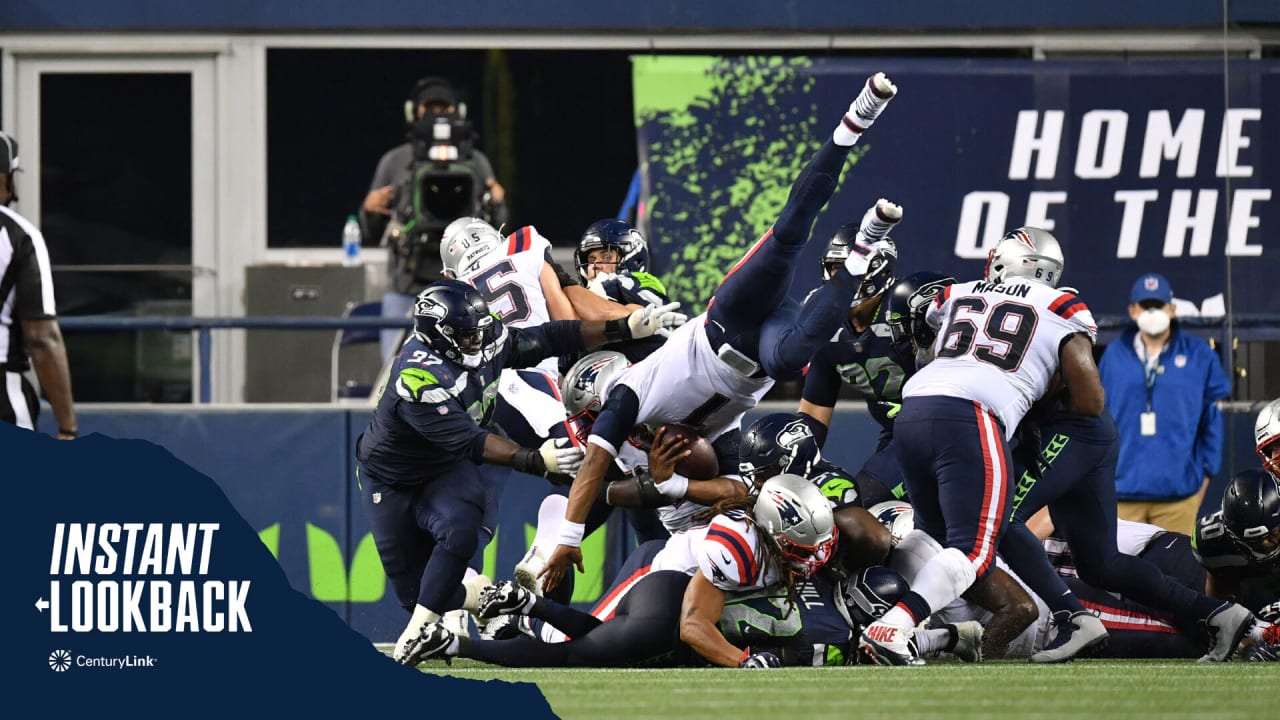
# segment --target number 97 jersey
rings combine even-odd
[[[1066,339],[1077,333],[1087,334],[1092,342],[1096,339],[1096,323],[1086,304],[1076,296],[1039,283],[1014,279],[998,284],[979,281],[949,286],[936,296],[925,319],[939,331],[934,346],[935,359],[911,377],[904,388],[903,397],[944,396],[973,400],[997,415],[1003,425],[1008,440],[1033,403],[1043,396],[1060,365],[1059,350]]]

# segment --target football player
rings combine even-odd
[[[803,416],[781,413],[766,416],[754,422],[744,435],[740,453],[740,466],[744,477],[757,485],[778,474],[791,473],[806,478],[828,498],[843,539],[835,556],[827,568],[847,578],[870,566],[888,565],[913,578],[922,562],[909,553],[893,553],[894,537],[864,501],[863,488],[870,484],[878,493],[879,483],[860,474],[856,476],[822,458],[816,440]],[[1006,645],[1036,620],[1035,604],[1029,594],[1003,570],[990,572],[964,594],[990,611],[983,651],[991,658],[1002,658]]]
[[[712,441],[739,425],[742,416],[780,379],[796,378],[815,352],[835,330],[869,270],[895,251],[887,246],[871,248],[868,255],[852,254],[834,278],[811,297],[802,314],[798,304],[786,299],[796,260],[808,241],[817,214],[832,195],[851,148],[897,92],[881,72],[868,80],[829,140],[818,151],[793,185],[791,195],[776,222],[727,274],[709,302],[705,313],[673,334],[659,350],[620,374],[610,389],[589,438],[586,458],[575,478],[559,540],[543,571],[546,587],[555,587],[572,566],[582,567],[581,543],[587,511],[600,493],[604,477],[619,449],[637,424],[659,426],[673,422],[688,424]]]
[[[927,535],[944,548],[929,559],[912,582],[912,590],[880,620],[863,631],[859,645],[879,661],[890,664],[920,664],[909,643],[914,627],[934,611],[950,603],[993,567],[1012,496],[1008,439],[1032,404],[1047,392],[1051,378],[1060,372],[1069,390],[1068,410],[1095,417],[1103,411],[1103,392],[1091,354],[1096,328],[1088,308],[1077,296],[1055,290],[1065,264],[1060,247],[1052,234],[1037,228],[1020,228],[1007,234],[990,252],[983,280],[947,286],[937,295],[925,319],[939,329],[934,345],[935,358],[905,383],[902,407],[895,420],[894,441],[915,512],[916,530],[900,545],[917,546]]]
[[[599,345],[609,338],[650,335],[681,320],[649,309],[637,311],[627,320],[585,323],[567,320],[524,330],[507,327],[494,318],[483,298],[473,287],[455,280],[442,280],[427,287],[419,296],[414,311],[414,332],[396,357],[368,425],[355,444],[362,498],[382,563],[401,603],[413,616],[397,645],[397,655],[424,625],[461,606],[474,607],[480,585],[461,587],[467,563],[477,548],[485,499],[478,468],[481,462],[507,466],[536,475],[570,474],[581,459],[581,451],[566,440],[551,440],[536,448],[525,448],[488,431],[498,376],[505,365],[530,366],[561,351],[581,351],[586,345]]]
[[[1207,571],[1206,591],[1210,596],[1232,600],[1240,598],[1248,587],[1266,593],[1266,602],[1274,602],[1280,594],[1280,482],[1269,472],[1257,468],[1236,473],[1225,490],[1218,511],[1201,518],[1196,527],[1193,546],[1202,565]]]
[[[491,616],[507,612],[538,615],[556,625],[572,639],[561,643],[545,643],[525,636],[509,640],[475,641],[453,634],[438,622],[424,627],[400,661],[411,666],[429,658],[465,656],[507,666],[600,667],[657,663],[677,657],[683,643],[714,665],[744,668],[778,667],[782,660],[772,652],[741,649],[727,641],[718,628],[727,594],[780,586],[792,589],[799,578],[808,577],[827,560],[838,539],[827,501],[811,484],[795,476],[781,476],[766,483],[758,497],[734,500],[717,507],[708,524],[674,537],[667,545],[665,560],[655,557],[653,565],[629,590],[606,619],[554,604],[511,582],[491,587],[481,602],[480,616]]]

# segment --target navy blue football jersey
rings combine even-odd
[[[818,487],[831,504],[834,513],[849,507],[864,507],[861,498],[854,475],[843,468],[825,460],[820,460],[817,464],[807,475],[809,480]]]
[[[785,665],[844,665],[851,652],[852,624],[833,583],[821,575],[797,581],[794,594],[788,598],[785,588],[776,585],[749,593],[733,593],[728,596],[720,619],[720,630],[727,640],[739,647],[773,651],[780,650]]]
[[[577,321],[557,321],[526,329],[508,328],[498,323],[499,335],[477,369],[464,368],[436,352],[417,335],[411,335],[395,359],[385,385],[378,391],[377,404],[367,427],[357,443],[357,459],[368,470],[386,482],[396,484],[420,484],[438,471],[461,462],[481,462],[487,429],[492,421],[499,376],[504,367],[529,367],[561,352],[582,352],[581,324]]]
[[[1280,594],[1280,557],[1259,560],[1252,555],[1249,550],[1239,545],[1226,533],[1221,511],[1200,518],[1196,526],[1192,542],[1197,558],[1208,572],[1217,577],[1256,585],[1270,592]]]
[[[819,406],[832,407],[836,405],[842,382],[851,385],[856,393],[865,400],[872,415],[886,431],[892,428],[891,410],[901,402],[903,385],[916,370],[914,357],[909,347],[894,343],[885,316],[886,304],[882,301],[867,332],[858,333],[846,322],[835,336],[815,354],[806,371],[802,399]]]
[[[657,277],[646,273],[615,274],[598,284],[608,299],[621,304],[650,305],[662,305],[670,302],[663,285]],[[599,349],[620,352],[632,363],[638,362],[654,352],[665,342],[666,337],[656,335],[651,337],[609,343]],[[567,373],[574,363],[581,358],[581,354],[561,355],[559,366],[561,373]]]

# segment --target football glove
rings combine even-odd
[[[1259,619],[1272,624],[1280,623],[1280,600],[1262,607],[1255,614]]]
[[[1019,425],[1015,435],[1019,441],[1014,452],[1014,459],[1025,466],[1027,472],[1038,480],[1042,477],[1043,470],[1040,459],[1042,440],[1040,426],[1037,422],[1024,421]]]
[[[778,656],[770,652],[765,651],[752,653],[748,647],[744,653],[745,657],[740,661],[738,667],[744,669],[767,669],[780,667],[782,663]]]
[[[681,326],[688,319],[686,315],[675,311],[680,307],[680,302],[672,302],[659,306],[650,306],[632,312],[626,319],[626,327],[629,334],[629,339],[637,339],[650,337],[656,334],[665,337],[670,335],[671,331]]]
[[[576,446],[567,438],[552,438],[543,443],[539,448],[539,452],[545,464],[547,475],[574,475],[582,464],[584,453],[582,449]]]

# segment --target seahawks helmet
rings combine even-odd
[[[853,251],[863,255],[870,255],[872,251],[867,239],[860,234],[861,223],[850,223],[841,226],[829,241],[821,260],[821,265],[824,282],[831,280]],[[894,282],[897,256],[896,251],[877,253],[871,260],[869,267],[862,277],[855,294],[854,302],[857,303],[881,295]],[[886,236],[882,241],[892,247],[892,240]],[[874,213],[876,208],[872,208],[868,213]]]
[[[752,424],[742,438],[739,450],[739,468],[744,478],[753,486],[757,487],[768,479],[780,474],[787,473],[804,477],[821,459],[819,445],[806,420],[798,414],[776,413],[765,416]]]
[[[649,257],[647,242],[641,233],[628,223],[618,219],[603,219],[592,223],[582,235],[575,253],[575,263],[581,280],[587,281],[588,256],[592,250],[611,248],[617,252],[618,260],[615,272],[628,274],[647,272]]]
[[[893,342],[900,345],[912,343],[918,348],[930,347],[937,333],[927,324],[925,317],[930,303],[945,287],[956,283],[955,278],[931,271],[919,271],[896,281],[888,295],[885,314]]]
[[[1031,227],[1022,227],[1011,231],[990,251],[984,273],[984,279],[989,282],[998,283],[1010,278],[1022,278],[1054,287],[1060,282],[1065,263],[1061,248],[1055,237],[1047,230]]]
[[[571,422],[585,431],[589,429],[604,402],[604,391],[618,373],[631,365],[621,352],[604,350],[587,354],[575,363],[561,378],[560,392]]]
[[[1276,535],[1280,526],[1280,480],[1266,471],[1258,469],[1249,469],[1236,474],[1229,483],[1221,502],[1221,511],[1226,532],[1240,547],[1247,549],[1256,560],[1266,560],[1280,556],[1280,538]]]
[[[1256,451],[1261,459],[1265,468],[1274,475],[1280,476],[1280,398],[1266,405],[1258,415],[1254,427],[1256,447]]]
[[[501,234],[486,221],[475,217],[464,217],[453,221],[446,227],[441,239],[440,251],[444,277],[457,278],[474,270],[480,260],[492,252],[503,247],[505,242]]]
[[[851,619],[863,627],[869,626],[895,605],[910,589],[908,583],[898,572],[883,566],[871,566],[861,570],[853,577],[848,579],[843,586],[843,599]]]
[[[822,567],[833,556],[838,536],[830,503],[818,488],[800,476],[789,474],[782,474],[767,480],[760,489],[753,511],[753,518],[758,529],[771,540],[783,568],[799,576],[808,577]]]
[[[880,502],[867,510],[872,515],[888,529],[891,535],[899,541],[905,538],[914,528],[914,510],[910,504],[899,500]]]
[[[506,337],[506,327],[491,314],[485,301],[476,289],[461,281],[446,279],[431,284],[418,295],[414,310],[414,335],[439,354],[467,368],[476,368],[492,360],[500,350]]]

